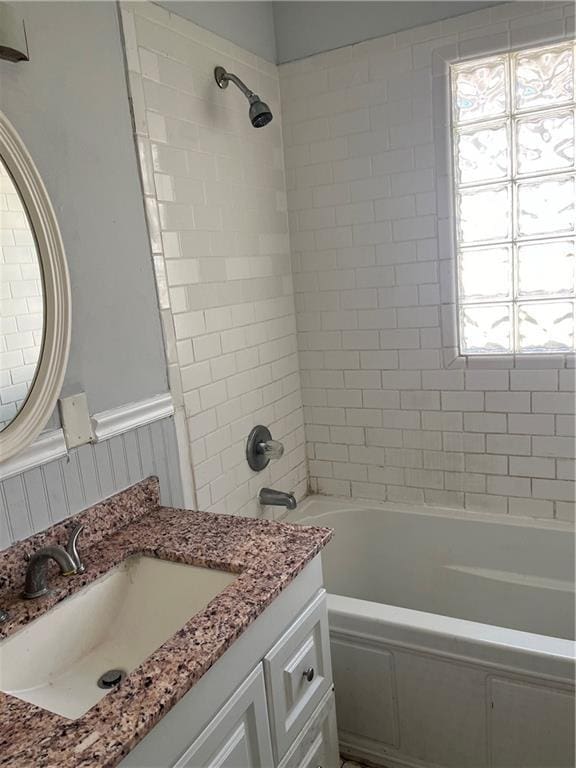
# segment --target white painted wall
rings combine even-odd
[[[189,450],[198,508],[216,512],[261,514],[255,499],[260,487],[268,485],[303,496],[307,488],[302,407],[297,352],[284,177],[278,76],[276,67],[183,19],[153,5],[142,3],[123,7],[130,82],[152,247],[154,254],[167,349],[172,392],[187,421]],[[268,127],[257,130],[250,126],[247,101],[235,87],[220,91],[213,80],[213,66],[222,65],[238,74],[271,105],[276,118]],[[250,470],[245,459],[245,443],[251,428],[259,423],[267,424],[286,449],[285,456],[257,475]]]
[[[312,489],[320,492],[563,519],[574,519],[574,370],[551,359],[450,362],[451,334],[441,326],[442,310],[451,307],[450,278],[453,268],[449,239],[449,194],[444,174],[448,132],[445,113],[446,67],[435,51],[469,56],[574,35],[574,5],[569,3],[503,5],[280,66],[288,193],[301,370]]]

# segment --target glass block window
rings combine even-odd
[[[574,315],[576,299],[575,250],[576,241],[575,88],[575,46],[573,42],[455,64],[451,68],[451,78],[460,352],[466,355],[526,353],[564,353],[574,350]]]

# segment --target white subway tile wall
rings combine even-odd
[[[448,61],[574,38],[574,4],[532,2],[502,5],[280,66],[288,199],[303,396],[312,489],[317,492],[567,520],[574,519],[574,359],[541,357],[474,360],[456,357],[453,293],[454,269],[450,213],[448,91]]]
[[[0,159],[0,430],[7,426],[17,414],[26,398],[35,374],[43,339],[43,314],[42,281],[39,261],[29,223],[17,189]]]
[[[145,198],[167,351],[171,389],[178,409],[184,409],[188,427],[188,445],[198,508],[210,511],[251,515],[261,514],[257,501],[258,490],[267,484],[303,497],[307,490],[307,470],[288,228],[278,73],[276,67],[178,16],[147,3],[121,4],[131,94]],[[253,129],[248,118],[248,102],[234,86],[222,92],[214,82],[213,68],[221,64],[246,81],[272,108],[275,120],[263,129]],[[285,456],[257,475],[249,469],[245,457],[245,445],[250,429],[260,422],[285,444]]]

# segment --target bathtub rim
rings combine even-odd
[[[427,655],[441,656],[450,660],[468,664],[473,663],[508,672],[512,670],[521,675],[537,676],[541,679],[574,686],[575,641],[500,627],[411,609],[328,593],[328,604],[330,629],[336,638],[340,635],[369,644],[385,644]]]
[[[327,514],[377,510],[437,517],[448,517],[461,520],[534,528],[546,530],[570,532],[576,535],[576,524],[554,518],[539,518],[501,513],[472,511],[460,508],[440,507],[400,502],[379,501],[374,499],[343,496],[316,494],[309,494],[299,504],[296,510],[284,517],[283,521],[304,524],[304,520],[311,517],[320,518]],[[314,503],[320,504],[324,502],[336,504],[336,508],[310,515],[307,511]]]

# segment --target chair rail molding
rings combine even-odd
[[[6,479],[33,468],[65,456],[67,452],[63,429],[55,429],[43,433],[29,446],[16,456],[0,463],[0,480]]]
[[[150,423],[172,416],[175,413],[171,393],[162,393],[146,399],[94,414],[92,420],[95,438],[94,442],[100,442]],[[35,467],[40,466],[64,456],[68,453],[62,429],[58,428],[41,434],[31,445],[16,456],[0,463],[0,481],[9,478]]]
[[[174,406],[171,394],[167,392],[150,398],[98,413],[92,416],[92,423],[96,442],[99,442],[149,423],[174,415]]]

